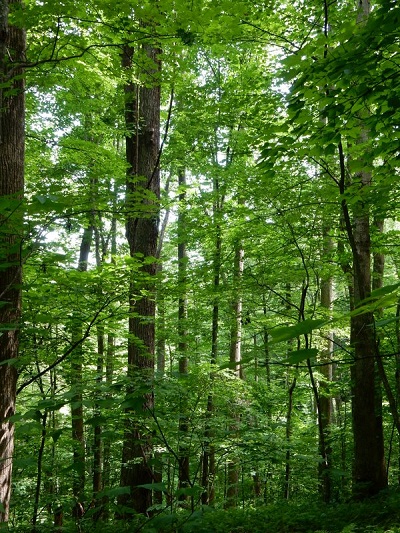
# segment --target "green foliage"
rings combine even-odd
[[[390,387],[396,389],[399,285],[398,90],[398,6],[392,1],[378,2],[365,25],[357,25],[353,6],[346,2],[329,4],[330,33],[323,35],[323,3],[297,1],[291,4],[195,0],[191,2],[148,1],[132,5],[126,2],[29,1],[11,17],[28,29],[26,198],[3,196],[0,200],[1,222],[24,209],[24,222],[2,232],[23,234],[23,314],[21,318],[18,397],[14,467],[13,529],[32,531],[33,503],[40,473],[38,531],[51,531],[57,505],[64,509],[64,531],[75,531],[73,479],[84,475],[82,531],[236,532],[293,531],[337,532],[399,529],[398,494],[392,491],[366,504],[342,504],[350,495],[353,446],[351,433],[350,318],[373,313]],[[160,161],[163,183],[161,210],[170,215],[160,257],[130,256],[125,239],[125,218],[156,217],[161,206],[140,177],[128,178],[132,191],[126,194],[126,172],[124,103],[126,82],[147,86],[160,82],[164,141]],[[386,253],[385,283],[350,312],[348,291],[352,278],[352,250],[341,220],[344,201],[352,218],[362,204],[374,219],[391,218],[385,235],[371,229],[372,253]],[[138,486],[161,494],[146,519],[119,502],[131,489],[119,486],[123,441],[128,421],[152,438],[153,453],[147,464],[163,477]],[[137,309],[144,298],[157,299],[156,334],[160,363],[154,374],[127,366],[129,336],[128,320],[146,320]],[[320,505],[320,454],[315,395],[307,363],[312,370],[318,397],[332,401],[335,415],[328,439],[332,461],[332,506]],[[203,456],[206,450],[215,452],[214,508],[201,505]],[[383,422],[391,480],[399,474],[390,412],[384,401]],[[72,409],[82,409],[84,460],[76,463],[76,440],[72,435]],[[101,433],[103,490],[93,495],[95,435]],[[159,46],[163,72],[155,81],[141,43]],[[240,321],[243,377],[238,377],[231,352],[238,317]],[[239,465],[235,509],[225,510],[231,464]],[[321,305],[321,285],[332,278],[336,294],[332,309]],[[184,280],[178,278],[177,247],[184,242],[188,251]],[[178,480],[182,449],[189,455],[189,478],[183,487]],[[121,49],[128,43],[134,50],[134,69],[121,68]],[[362,170],[372,171],[372,185],[362,190],[353,178]],[[239,282],[234,260],[238,246],[244,249],[244,270]],[[339,142],[345,153],[345,191],[340,190]],[[156,293],[149,289],[150,278],[145,267],[157,263]],[[216,307],[219,314],[217,348],[210,329]],[[90,249],[89,262],[79,265],[80,250],[86,244]],[[323,370],[333,360],[335,377],[327,383]],[[184,298],[188,316],[181,321],[177,300]],[[176,175],[186,171],[185,201]],[[145,410],[144,396],[154,393],[154,408]],[[286,474],[290,476],[289,502],[283,500]],[[362,118],[370,138],[359,143]],[[325,361],[327,338],[333,336],[334,348]],[[114,514],[131,513],[130,520],[114,522]],[[0,256],[11,252],[6,239],[0,243]],[[187,358],[188,372],[179,372],[181,358]],[[184,228],[178,226],[177,211],[185,214]],[[233,308],[239,298],[243,307],[239,318]],[[42,465],[37,459],[43,442]]]

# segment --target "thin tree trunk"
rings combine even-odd
[[[388,386],[388,382],[383,362],[380,356],[379,345],[380,347],[380,339],[375,330],[376,355],[375,368],[375,414],[377,431],[378,457],[385,457],[383,424],[382,401],[382,384],[386,385],[386,391]],[[385,260],[384,254],[376,251],[373,254],[372,277],[372,291],[383,287],[383,280]],[[384,230],[384,221],[375,219],[373,224],[377,231],[382,234]],[[393,406],[395,405],[391,388],[389,394],[393,401],[388,403]],[[382,314],[381,309],[376,312],[378,316]]]
[[[94,426],[93,457],[93,498],[94,500],[98,497],[96,496],[102,489],[102,426],[97,420]],[[98,325],[97,332],[97,358],[96,379],[97,391],[96,390],[97,401],[99,399],[100,389],[103,379],[104,353],[104,328]],[[101,413],[100,408],[96,401],[94,412],[94,417],[100,417]]]
[[[297,382],[297,374],[298,370],[296,366],[294,378],[293,376],[291,383],[288,387],[288,399],[285,431],[286,443],[287,447],[285,457],[285,469],[284,488],[283,495],[286,500],[289,500],[290,496],[291,478],[291,450],[292,422],[293,400],[293,395]],[[286,309],[288,313],[291,308],[291,288],[290,284],[286,284]],[[288,347],[288,351],[292,350],[291,341],[289,341]],[[289,380],[289,374],[286,379]]]
[[[321,373],[323,377],[320,382],[319,402],[320,404],[320,420],[321,424],[320,431],[324,438],[320,438],[319,447],[322,458],[319,468],[320,488],[323,501],[328,503],[331,499],[332,483],[332,478],[331,473],[332,467],[331,463],[332,453],[332,449],[330,443],[330,433],[333,416],[333,404],[331,395],[329,391],[329,387],[333,379],[333,370],[331,361],[331,357],[333,352],[333,333],[331,330],[327,332],[325,349],[321,352]],[[321,282],[321,306],[327,311],[329,318],[332,310],[333,294],[333,282],[332,277],[328,274]],[[332,240],[329,235],[329,228],[324,226],[323,233],[323,253],[324,257],[329,257],[333,248]]]
[[[85,469],[85,442],[83,412],[83,376],[82,378],[83,364],[82,362],[83,356],[82,344],[74,350],[72,355],[71,370],[71,386],[74,392],[74,395],[71,401],[71,407],[73,450],[73,475],[72,486],[75,503],[73,510],[73,517],[78,520],[83,516],[84,509]],[[93,232],[93,226],[91,225],[84,229],[81,242],[78,266],[78,270],[82,272],[86,271],[92,242]],[[82,332],[81,326],[75,325],[73,333],[73,340],[81,338]]]
[[[105,368],[106,398],[111,398],[110,388],[113,381],[115,350],[115,333],[109,332],[107,336],[107,341],[105,353]],[[110,487],[111,477],[111,439],[109,435],[103,436],[102,475],[102,489]],[[111,241],[110,251],[111,253],[111,262],[115,264],[115,257],[117,253],[117,245],[116,241],[117,229],[117,221],[114,214],[111,223],[110,237]],[[108,498],[104,495],[103,502],[103,519],[107,521],[108,515]],[[113,200],[114,210],[116,207],[117,187],[115,184],[114,189],[114,202]]]
[[[288,400],[286,422],[286,427],[285,431],[286,441],[287,447],[285,460],[286,460],[285,469],[284,498],[288,501],[290,497],[291,477],[291,448],[290,450],[292,431],[292,422],[293,400],[293,395],[297,382],[297,376],[295,375],[288,389]]]
[[[234,299],[232,303],[233,317],[232,325],[231,329],[230,362],[237,377],[243,379],[241,360],[242,328],[243,321],[242,304],[242,293],[241,289],[244,265],[244,252],[242,243],[239,241],[235,243],[235,252],[234,275],[233,283]],[[239,461],[235,453],[235,457],[231,458],[228,463],[227,482],[227,491],[225,507],[229,508],[237,506],[239,491]],[[240,418],[236,411],[237,407],[234,403],[232,406],[233,411],[229,429],[232,441],[236,441],[238,436]]]
[[[156,311],[157,317],[156,340],[156,349],[157,373],[158,377],[162,377],[165,373],[166,351],[166,340],[167,334],[165,312],[165,299],[163,291],[158,291],[157,294]],[[160,260],[163,246],[165,233],[168,225],[169,215],[170,213],[168,208],[165,213],[164,217],[162,221],[158,240],[156,257],[159,261],[157,268],[158,273],[162,279],[163,264]],[[164,193],[167,197],[169,191],[170,177],[169,175],[166,183]]]
[[[213,434],[211,427],[211,419],[213,415],[214,407],[213,389],[214,371],[213,369],[216,364],[218,351],[219,317],[219,299],[218,292],[220,285],[221,253],[222,249],[222,242],[221,229],[218,218],[221,207],[222,201],[219,195],[219,184],[217,178],[214,181],[214,192],[217,196],[213,208],[215,235],[214,259],[213,264],[214,278],[213,282],[214,298],[212,317],[211,344],[211,353],[210,362],[211,366],[210,379],[210,390],[207,400],[207,405],[205,435],[204,448],[202,460],[202,485],[203,489],[202,500],[203,505],[212,505],[214,500],[215,458],[215,450],[212,442]]]
[[[186,232],[185,234],[186,214],[186,178],[184,170],[179,170],[178,176],[179,194],[178,229],[178,283],[179,289],[178,312],[178,332],[179,340],[178,344],[179,360],[179,372],[182,377],[188,376],[188,358],[187,325],[188,316],[187,301],[187,264],[188,258],[186,248]],[[186,410],[186,401],[185,392],[181,396],[181,404],[179,422],[179,450],[178,454],[179,458],[179,488],[184,489],[190,486],[190,465],[188,441],[188,418]],[[188,497],[184,493],[180,495],[180,500],[185,501]]]
[[[105,370],[107,390],[109,389],[113,382],[114,367],[115,349],[115,337],[113,333],[109,333],[107,337],[107,344]],[[104,439],[103,466],[102,468],[103,472],[103,481],[102,485],[104,489],[110,486],[111,478],[111,439],[108,437]],[[112,396],[107,392],[108,397]]]
[[[102,508],[101,503],[98,499],[98,494],[103,488],[102,476],[103,456],[102,426],[100,422],[101,413],[101,409],[99,405],[100,396],[102,393],[101,387],[103,380],[105,345],[105,334],[103,325],[97,325],[97,362],[96,375],[95,379],[96,383],[94,413],[95,423],[94,421],[93,454],[92,503],[96,508],[96,512],[92,515],[95,521],[99,519],[102,513]],[[95,230],[95,252],[97,269],[101,270],[104,259],[106,255],[106,247],[105,240],[100,233],[99,225],[96,224]],[[99,287],[99,292],[101,295],[101,287]]]
[[[39,507],[40,495],[42,480],[43,471],[42,467],[43,461],[44,450],[47,432],[47,420],[48,414],[46,410],[41,417],[42,426],[40,444],[38,452],[37,465],[37,478],[35,492],[33,513],[32,520],[33,529],[31,530],[35,533],[37,530],[37,523],[39,512]]]
[[[35,492],[32,521],[32,532],[35,533],[37,530],[36,526],[39,514],[39,509],[40,495],[42,483],[43,472],[43,468],[42,468],[44,451],[47,433],[48,412],[45,410],[43,414],[39,411],[37,413],[42,425],[40,442],[37,460],[37,474]],[[42,399],[46,401],[46,396],[44,391],[42,379],[40,378],[38,382]],[[38,371],[40,370],[38,360],[36,360],[36,366]],[[34,334],[34,344],[37,344],[36,336]]]
[[[267,314],[267,307],[266,303],[265,294],[263,294],[263,309],[264,321],[263,330],[264,352],[264,358],[266,370],[266,375],[267,385],[270,386],[271,382],[270,356],[269,351],[269,340],[268,329],[266,324]],[[270,412],[269,415],[270,417]]]
[[[3,331],[0,337],[0,507],[0,523],[8,522],[14,445],[14,425],[9,419],[15,412],[17,372],[14,362],[18,356],[18,335],[21,306],[21,288],[22,278],[20,253],[23,235],[23,226],[21,204],[24,186],[24,147],[25,131],[24,122],[25,114],[24,81],[21,70],[17,65],[24,60],[25,48],[25,31],[8,24],[9,5],[22,6],[19,0],[0,0],[0,202],[4,201],[10,208],[2,210],[0,234],[0,299],[3,304],[0,309],[0,323],[8,325],[8,329]]]
[[[395,360],[396,362],[396,371],[395,375],[396,379],[396,406],[398,406],[400,401],[400,300],[397,304],[396,315],[396,340],[397,352]],[[398,472],[397,481],[400,486],[400,431],[397,438],[398,454]]]

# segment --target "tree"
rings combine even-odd
[[[187,265],[188,259],[186,247],[185,224],[185,212],[187,208],[185,204],[186,196],[186,178],[184,169],[179,169],[178,173],[179,197],[178,220],[178,287],[179,291],[178,308],[178,330],[179,340],[178,344],[179,356],[179,372],[184,380],[187,375],[189,362],[188,357],[187,328],[188,317],[187,286]],[[189,429],[187,411],[185,404],[185,397],[183,396],[181,402],[179,425],[180,436],[179,451],[179,488],[184,489],[190,487],[190,459],[188,445],[188,433]],[[187,500],[184,490],[179,498],[182,500]]]
[[[382,426],[378,422],[375,399],[376,395],[375,364],[376,342],[374,331],[374,318],[371,312],[353,315],[351,321],[351,341],[354,351],[354,364],[352,368],[353,392],[353,426],[355,451],[354,456],[354,491],[357,496],[373,495],[387,486],[387,478],[384,457]],[[354,297],[355,308],[371,294],[371,238],[369,205],[363,201],[356,203],[353,210],[353,224],[350,223],[347,205],[344,199],[342,203],[347,232],[353,255]],[[359,189],[361,196],[366,189],[371,186],[372,175],[368,160],[362,163],[363,169],[354,174],[354,183],[350,185]],[[360,113],[360,134],[357,140],[358,147],[362,146],[363,152],[368,153],[369,136]],[[370,7],[369,0],[360,2],[357,22],[363,23],[369,15]],[[345,170],[341,143],[339,149],[341,168],[341,195],[345,193]],[[363,158],[362,151],[358,158]]]
[[[11,418],[15,412],[17,374],[18,338],[21,304],[22,263],[23,259],[21,251],[23,232],[22,207],[24,183],[24,121],[25,117],[24,78],[20,64],[25,60],[25,33],[22,28],[12,24],[9,18],[22,8],[22,3],[18,1],[2,0],[0,4],[0,76],[1,80],[0,99],[0,200],[1,204],[0,265],[0,322],[2,326],[2,333],[0,339],[0,511],[0,522],[7,522],[9,517],[9,506],[11,491],[12,460],[14,449],[14,428]]]
[[[160,70],[159,49],[150,43],[143,46],[143,52],[150,68],[146,85],[139,86],[131,81],[125,88],[126,102],[125,112],[127,133],[126,140],[126,152],[128,167],[126,201],[126,210],[127,216],[126,231],[131,257],[143,263],[132,276],[130,292],[130,308],[128,354],[129,375],[133,381],[129,393],[135,396],[142,406],[137,412],[139,419],[127,420],[124,442],[121,473],[121,485],[131,487],[130,496],[125,496],[119,501],[141,513],[146,513],[152,502],[152,494],[151,489],[139,485],[150,485],[153,480],[152,469],[149,462],[152,454],[151,437],[142,417],[148,415],[154,408],[153,386],[155,337],[154,325],[155,317],[154,285],[156,272],[156,256],[158,232],[158,202],[160,191],[159,167],[160,105],[160,89],[159,80]],[[133,48],[126,46],[123,53],[123,66],[127,69],[132,69]],[[140,276],[141,286],[137,282],[137,272]]]

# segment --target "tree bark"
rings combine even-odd
[[[73,515],[76,520],[80,519],[83,513],[84,505],[85,473],[85,441],[83,411],[83,380],[82,376],[83,366],[83,352],[82,343],[74,351],[72,355],[71,368],[71,385],[74,392],[74,395],[71,401],[71,407],[73,451],[73,478],[72,486],[75,503],[73,510]],[[93,234],[93,226],[90,225],[84,229],[81,241],[78,268],[79,272],[85,272],[87,268]],[[72,342],[82,337],[82,327],[76,324],[72,336]]]
[[[8,522],[11,490],[12,462],[14,446],[14,425],[9,419],[15,412],[17,372],[15,362],[18,355],[18,335],[21,305],[21,292],[22,274],[21,270],[22,221],[23,223],[21,205],[24,186],[24,145],[25,127],[24,122],[25,114],[24,81],[22,71],[17,65],[24,60],[25,48],[25,33],[23,29],[10,25],[8,20],[10,8],[21,8],[21,2],[17,0],[0,0],[0,179],[0,302],[0,321],[3,330],[0,339],[0,502],[0,522]]]
[[[207,400],[207,404],[204,447],[202,461],[202,488],[203,486],[202,501],[203,505],[212,505],[214,501],[215,490],[214,489],[215,467],[215,449],[212,442],[213,436],[213,432],[211,428],[211,419],[213,415],[214,409],[213,382],[214,378],[214,367],[217,361],[218,349],[219,323],[219,298],[218,293],[220,285],[221,271],[221,260],[222,244],[221,227],[219,221],[220,212],[223,201],[220,195],[218,179],[214,179],[213,185],[213,189],[216,196],[213,207],[213,219],[215,230],[215,242],[213,264],[213,270],[214,276],[213,283],[214,299],[212,315],[211,338],[211,350],[210,363],[211,367],[210,378],[210,390]]]
[[[156,257],[157,249],[160,184],[159,167],[160,105],[160,94],[159,77],[160,63],[158,58],[160,51],[156,48],[147,44],[142,47],[152,67],[153,86],[139,86],[130,82],[125,88],[125,111],[127,135],[126,140],[126,156],[129,167],[127,176],[126,199],[127,216],[126,223],[126,233],[132,259]],[[143,263],[140,270],[145,280],[140,287],[132,275],[130,290],[130,308],[128,350],[128,374],[132,380],[132,385],[128,393],[132,395],[139,384],[149,391],[143,396],[142,411],[135,413],[128,409],[123,446],[121,474],[121,486],[130,486],[130,494],[121,496],[119,503],[140,513],[145,513],[152,504],[152,491],[137,485],[151,484],[154,478],[149,462],[152,451],[151,435],[143,422],[147,412],[153,409],[154,397],[152,392],[154,371],[155,333],[154,323],[155,315],[154,286],[156,271],[156,262]],[[132,70],[133,49],[125,45],[122,65],[128,73]],[[140,293],[145,289],[145,295]]]
[[[186,241],[185,226],[186,220],[185,213],[186,207],[185,203],[186,197],[186,178],[184,170],[179,170],[178,176],[179,192],[178,233],[178,280],[179,290],[178,313],[178,331],[179,341],[178,345],[179,359],[179,372],[182,377],[187,376],[188,372],[188,358],[187,325],[188,316],[187,301],[187,264],[188,258],[186,248]],[[189,448],[187,443],[189,427],[186,405],[186,394],[183,393],[180,400],[181,404],[179,422],[179,488],[184,489],[190,486],[190,467]],[[185,501],[188,497],[182,493],[179,498],[181,501]]]
[[[332,453],[330,442],[330,432],[333,415],[333,404],[331,395],[329,391],[329,386],[333,379],[333,372],[331,358],[333,351],[333,332],[329,330],[326,337],[326,344],[321,356],[321,373],[323,377],[320,382],[319,400],[320,410],[320,418],[321,426],[320,431],[323,436],[320,440],[319,445],[322,460],[319,466],[320,489],[322,498],[325,502],[329,502],[331,498],[332,485],[331,472],[332,467],[331,463]],[[333,281],[331,276],[327,275],[321,282],[321,305],[327,312],[330,318],[332,309],[333,295]],[[324,257],[329,257],[333,247],[332,240],[329,236],[329,228],[324,226],[323,233],[323,253]]]
[[[377,416],[377,404],[375,370],[376,347],[374,329],[374,318],[371,312],[356,315],[353,311],[351,318],[351,334],[350,342],[353,350],[354,362],[351,369],[352,385],[352,412],[354,447],[353,476],[353,496],[358,499],[363,499],[375,494],[387,486],[387,475],[385,466],[382,427]],[[346,170],[342,144],[339,142],[340,180],[340,192],[342,196],[342,210],[349,242],[352,251],[354,287],[354,310],[371,294],[371,267],[370,216],[368,204],[361,199],[353,207],[353,220],[351,220],[350,213],[344,194],[346,189],[345,182]],[[353,176],[353,181],[348,186],[350,190],[354,189],[361,198],[371,185],[371,173],[368,162],[368,148],[369,134],[365,126],[365,112],[359,114],[360,134],[355,147],[358,161],[363,163],[364,169]],[[369,15],[370,5],[368,0],[359,0],[357,20],[358,24],[364,24]]]
[[[232,318],[232,325],[230,335],[231,339],[230,350],[230,362],[237,377],[243,379],[243,373],[241,363],[242,329],[243,318],[242,307],[242,293],[241,289],[244,265],[244,252],[242,243],[238,240],[235,244],[235,256],[233,286],[234,296],[232,304],[233,317]],[[239,486],[239,459],[235,456],[228,462],[227,483],[227,491],[225,507],[228,508],[237,506]],[[230,433],[234,442],[238,437],[240,418],[236,412],[238,406],[234,403],[232,406],[232,420],[230,423]]]
[[[289,500],[290,496],[291,480],[292,471],[291,466],[291,444],[292,430],[293,396],[297,383],[298,365],[296,365],[295,373],[292,379],[290,376],[289,371],[286,377],[288,389],[288,398],[286,420],[285,433],[287,449],[285,455],[285,474],[283,495],[284,499]],[[291,287],[289,283],[286,286],[286,310],[289,314],[291,307]],[[288,352],[292,351],[292,340],[288,340]],[[288,383],[291,378],[291,384]]]
[[[387,486],[387,477],[383,452],[382,429],[376,414],[376,396],[375,359],[376,351],[374,329],[374,318],[371,312],[360,314],[353,314],[351,318],[351,345],[353,349],[354,361],[352,368],[352,392],[353,396],[352,407],[354,447],[353,480],[353,493],[355,497],[361,499],[375,494]],[[351,223],[346,201],[342,198],[342,207],[353,258],[354,292],[354,309],[371,294],[371,263],[370,218],[368,207],[360,200],[353,208],[353,222]],[[371,185],[371,171],[367,168],[356,174],[350,187],[357,185],[359,195]],[[363,146],[363,151],[368,150],[368,132],[360,116],[361,132],[357,143],[358,147]],[[358,22],[363,22],[369,15],[369,1],[360,0]],[[341,172],[342,194],[344,191],[344,160],[341,152]]]

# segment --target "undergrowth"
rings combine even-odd
[[[163,513],[148,519],[141,517],[135,517],[129,522],[115,521],[106,523],[100,520],[96,525],[89,519],[83,521],[78,525],[67,522],[62,529],[62,533],[225,533],[400,533],[400,489],[391,489],[363,502],[357,502],[326,504],[316,501],[305,501],[301,503],[282,502],[277,504],[253,508],[228,510],[205,508],[192,513],[183,510],[179,513]],[[18,527],[10,527],[6,530],[20,533],[32,532],[32,526],[22,525]],[[43,524],[37,529],[37,533],[52,533],[59,530]]]

